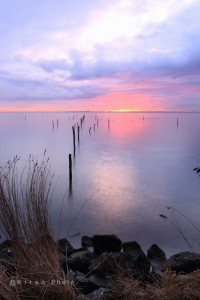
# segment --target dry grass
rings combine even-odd
[[[146,284],[132,278],[118,278],[119,282],[118,286],[121,286],[121,291],[115,294],[116,299],[127,300],[200,300],[200,270],[194,272],[188,275],[180,276],[176,275],[175,273],[169,270],[164,273],[162,280],[154,284]]]
[[[6,270],[4,266],[0,265],[0,299],[5,300],[9,299],[10,300],[20,300],[18,293],[16,293],[15,289],[13,289],[10,285],[10,280],[8,276],[6,274]]]
[[[28,167],[24,169],[20,177],[18,177],[17,164],[19,159],[16,156],[13,161],[9,161],[0,173],[0,220],[3,232],[7,238],[11,240],[11,245],[14,255],[14,265],[16,270],[10,279],[6,274],[5,269],[0,265],[0,299],[71,299],[75,299],[74,287],[67,283],[65,275],[60,265],[56,242],[52,239],[49,215],[52,176],[50,174],[50,168],[47,161],[44,160],[40,163],[31,156],[29,156]],[[12,278],[14,285],[10,285]],[[16,280],[22,280],[17,282]]]
[[[173,299],[174,300],[199,300],[200,298],[200,270],[198,270],[188,275],[180,276],[176,275],[174,272],[170,271],[166,271],[163,278],[160,283],[154,286],[148,286],[147,288],[145,297],[141,299],[152,299],[159,300],[157,299],[169,300]]]

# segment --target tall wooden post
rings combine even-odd
[[[72,157],[70,153],[69,155],[69,185],[70,191],[72,188]]]
[[[79,124],[77,128],[78,132],[78,142],[80,142],[80,128]]]
[[[75,126],[72,126],[73,136],[73,143],[74,153],[74,157],[75,155],[76,148],[75,139]]]

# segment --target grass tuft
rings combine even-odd
[[[50,168],[48,164],[48,159],[44,160],[40,163],[30,155],[28,162],[28,168],[25,168],[19,178],[17,166],[19,159],[16,155],[13,161],[9,161],[6,165],[0,172],[0,221],[3,233],[11,242],[11,249],[13,256],[11,263],[14,270],[10,278],[2,264],[0,266],[0,290],[1,299],[60,299],[67,300],[76,299],[75,291],[72,285],[67,282],[67,278],[60,265],[57,244],[52,238],[49,209],[50,209],[50,196],[53,176],[51,176]]]

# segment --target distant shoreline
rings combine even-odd
[[[109,111],[0,111],[1,114],[8,113],[68,113],[88,113],[105,113],[122,114],[140,114],[142,113],[147,114],[145,113],[151,114],[149,113],[156,114],[176,114],[174,113],[183,114],[193,113],[197,114],[200,113],[200,111],[111,111],[107,110]]]

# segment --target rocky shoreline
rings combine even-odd
[[[167,259],[165,253],[158,245],[154,244],[145,253],[136,241],[122,242],[115,234],[110,235],[94,235],[93,237],[83,236],[81,239],[82,243],[82,247],[78,249],[74,249],[70,242],[65,238],[61,239],[56,242],[59,256],[60,263],[66,275],[66,279],[70,282],[74,284],[78,291],[89,299],[93,299],[106,296],[113,296],[113,294],[123,292],[124,286],[117,282],[116,278],[123,277],[133,278],[142,282],[153,284],[162,279],[163,275],[166,270],[171,270],[180,276],[185,276],[196,270],[200,269],[200,254],[189,252],[182,252],[174,255]],[[7,240],[0,244],[0,263],[5,266],[8,274],[12,276],[14,272],[14,255],[11,241]]]

